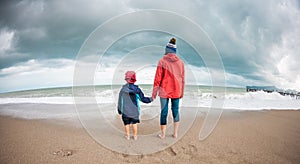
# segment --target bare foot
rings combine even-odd
[[[137,136],[133,136],[133,139],[136,140],[137,140],[138,137]]]
[[[177,134],[175,135],[174,133],[172,136],[173,138],[177,138]]]
[[[124,135],[125,139],[130,140],[130,136],[125,135],[125,137]]]
[[[158,137],[161,139],[164,139],[165,137],[165,135],[159,134],[158,133]]]

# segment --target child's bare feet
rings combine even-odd
[[[165,137],[166,136],[162,134],[158,134],[158,136],[160,139],[164,139]]]
[[[130,140],[130,136],[128,135],[123,136],[126,138],[124,139]]]
[[[136,140],[139,138],[137,136],[133,136],[133,139]]]
[[[177,134],[173,134],[172,136],[173,138],[177,138]]]

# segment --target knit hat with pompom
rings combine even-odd
[[[165,50],[165,54],[172,53],[176,53],[176,39],[175,38],[171,38],[169,42],[166,46]]]

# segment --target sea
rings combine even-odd
[[[79,97],[93,97],[100,108],[106,106],[113,106],[112,110],[116,109],[118,99],[118,95],[121,85],[98,85],[96,86],[61,87],[59,88],[48,88],[2,93],[0,95],[0,115],[29,119],[47,119],[72,118],[77,117],[77,113],[74,107],[77,103],[74,98]],[[240,111],[257,110],[300,110],[300,100],[290,96],[283,96],[276,92],[270,93],[261,91],[253,92],[246,92],[246,88],[226,87],[217,87],[197,85],[187,85],[185,88],[184,96],[180,103],[180,107],[206,109],[212,107],[213,100],[218,100],[222,102],[222,106],[219,107],[224,110],[236,110]],[[152,89],[152,85],[139,85],[139,86],[147,97],[151,96]],[[152,104],[142,104],[141,107],[146,108],[150,106],[159,109],[159,101],[157,98]],[[73,92],[75,87],[76,92]]]

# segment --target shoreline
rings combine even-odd
[[[98,143],[82,128],[77,128],[62,124],[58,122],[54,123],[50,120],[38,119],[40,120],[30,120],[15,118],[7,116],[0,116],[1,150],[0,159],[1,163],[108,163],[117,163],[121,161],[125,163],[180,163],[184,162],[197,163],[300,163],[300,110],[269,110],[230,112],[224,112],[216,127],[210,136],[203,141],[198,140],[199,131],[203,122],[205,115],[199,115],[188,132],[173,145],[161,151],[152,154],[144,155],[128,155],[112,151],[104,147]],[[73,153],[68,156],[54,154],[60,151],[70,151]],[[152,146],[150,143],[144,147]],[[172,140],[168,136],[166,140]],[[143,128],[140,124],[138,128]],[[159,129],[159,124],[155,128]]]

